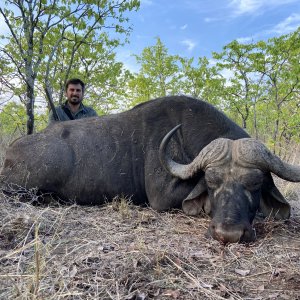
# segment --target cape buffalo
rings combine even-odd
[[[300,168],[283,162],[258,141],[250,138],[244,130],[211,105],[203,101],[184,96],[171,96],[153,100],[139,105],[128,111],[117,114],[73,121],[58,122],[39,133],[23,137],[15,141],[8,149],[1,174],[2,188],[15,187],[36,188],[41,191],[54,193],[63,199],[71,199],[80,204],[101,204],[117,195],[130,196],[135,204],[148,203],[153,208],[160,211],[181,207],[186,214],[197,215],[203,210],[212,217],[208,232],[212,237],[224,243],[243,241],[247,242],[255,240],[255,233],[251,225],[258,208],[266,216],[273,216],[278,219],[288,218],[290,214],[290,206],[276,187],[271,176],[271,172],[286,180],[293,181],[300,181]]]

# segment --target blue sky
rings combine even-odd
[[[177,54],[183,57],[194,57],[196,58],[204,56],[210,58],[213,51],[220,52],[224,46],[235,39],[242,43],[254,41],[262,40],[292,32],[300,26],[300,0],[141,0],[141,7],[139,11],[130,14],[130,23],[132,24],[133,30],[130,36],[130,44],[118,50],[118,59],[124,62],[125,66],[132,70],[136,70],[135,61],[131,54],[140,54],[145,47],[156,45],[156,37],[159,37],[167,48],[169,54]]]
[[[235,39],[241,42],[264,40],[294,31],[300,26],[300,0],[141,0],[141,6],[139,11],[130,13],[129,17],[133,30],[129,38],[131,43],[117,50],[117,58],[124,63],[125,67],[133,71],[139,71],[132,54],[140,55],[144,48],[155,45],[158,36],[167,48],[169,54],[177,54],[183,57],[200,57],[205,56],[210,59],[212,51],[220,52],[224,46]],[[0,16],[0,33],[3,33],[5,26],[4,20]]]

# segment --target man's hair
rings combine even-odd
[[[67,81],[65,87],[65,91],[67,91],[69,85],[72,84],[80,84],[82,87],[82,91],[84,91],[85,87],[85,85],[83,81],[81,79],[77,78],[72,78],[68,80]]]

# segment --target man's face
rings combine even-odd
[[[83,99],[83,93],[82,86],[79,84],[69,84],[67,89],[66,92],[66,96],[68,100],[69,103],[74,105],[80,103]]]

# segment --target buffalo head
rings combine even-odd
[[[271,172],[286,180],[295,182],[300,181],[300,168],[283,162],[280,158],[273,154],[260,142],[251,138],[246,138],[235,140],[220,138],[214,140],[201,150],[195,159],[189,164],[180,164],[174,161],[167,153],[166,149],[169,141],[174,133],[180,126],[179,124],[167,134],[161,143],[159,153],[161,162],[165,169],[172,175],[183,180],[192,178],[201,172],[205,174],[187,197],[183,200],[182,205],[184,212],[190,215],[198,215],[202,209],[212,217],[208,232],[213,238],[225,243],[240,242],[249,242],[255,240],[255,232],[251,225],[258,209],[266,216],[273,216],[278,219],[288,218],[290,214],[290,206],[275,186],[270,173]]]

